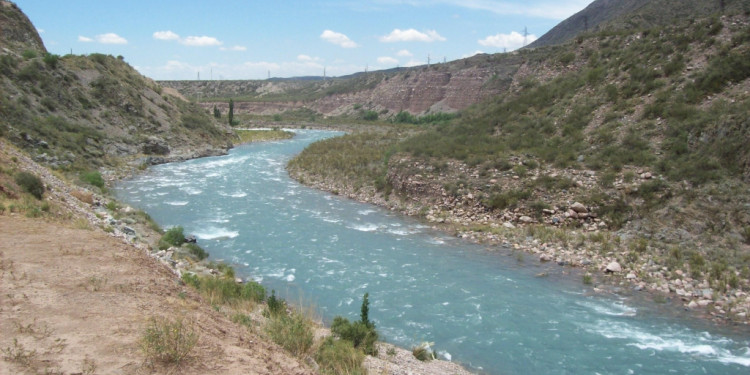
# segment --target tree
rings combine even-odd
[[[369,320],[369,303],[368,296],[369,298],[369,293],[365,293],[364,295],[362,304],[361,309],[361,322],[365,324],[368,328],[372,326],[372,324]]]
[[[214,117],[217,118],[217,119],[221,117],[221,113],[219,109],[215,106],[214,105],[213,111]]]
[[[233,125],[234,107],[234,103],[232,99],[230,99],[229,103],[228,122],[230,126]]]

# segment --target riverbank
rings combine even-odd
[[[190,358],[178,366],[181,373],[210,373],[307,374],[316,372],[308,359],[292,356],[259,333],[233,321],[228,316],[209,304],[191,288],[179,282],[179,277],[186,272],[216,276],[216,269],[190,260],[173,258],[174,251],[154,251],[161,236],[145,213],[120,204],[85,187],[70,184],[36,163],[14,148],[3,144],[1,160],[13,170],[24,170],[41,177],[47,189],[39,219],[28,218],[33,207],[4,199],[0,223],[2,279],[0,290],[7,301],[0,309],[0,346],[6,354],[0,368],[1,373],[56,371],[66,373],[160,373],[173,371],[178,367],[149,363],[140,349],[140,339],[151,318],[178,318],[188,321],[199,337],[197,348]],[[373,373],[410,374],[470,374],[457,364],[443,361],[419,362],[406,350],[381,343],[380,357],[367,357],[365,365]],[[318,321],[321,335],[331,335]]]
[[[417,218],[438,229],[466,240],[491,246],[501,246],[532,255],[538,262],[555,264],[582,270],[581,282],[591,286],[596,291],[609,291],[635,293],[647,293],[652,301],[659,303],[670,301],[691,312],[693,316],[720,324],[741,324],[747,327],[750,301],[746,292],[736,285],[717,285],[696,274],[688,271],[691,260],[687,255],[675,266],[667,267],[651,246],[664,246],[644,239],[633,233],[610,230],[606,222],[594,214],[592,209],[576,202],[574,191],[557,198],[559,204],[547,206],[537,217],[518,209],[490,213],[480,201],[481,192],[475,191],[463,194],[457,198],[445,190],[456,177],[432,179],[424,166],[412,165],[407,161],[395,161],[391,159],[389,166],[400,163],[410,166],[404,169],[418,171],[404,176],[389,173],[388,178],[394,189],[385,194],[371,186],[349,183],[308,173],[300,168],[290,168],[290,176],[305,185],[365,203],[374,204],[402,214]],[[569,181],[584,189],[597,183],[596,175],[585,171],[562,170],[550,172],[556,179]],[[484,177],[493,185],[503,186],[503,191],[512,190],[519,180],[517,175],[512,173],[498,177]],[[634,172],[638,183],[659,178],[648,171]],[[462,171],[464,176],[478,177],[482,172],[465,166],[451,168]],[[563,221],[578,224],[572,227],[560,225]],[[672,257],[681,255],[672,250],[666,254]]]

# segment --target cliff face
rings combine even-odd
[[[449,63],[379,72],[363,73],[348,77],[312,80],[221,81],[160,81],[161,85],[178,90],[183,95],[202,101],[205,108],[216,106],[226,112],[228,98],[235,98],[235,113],[248,113],[269,115],[297,109],[308,109],[327,116],[344,115],[360,108],[391,114],[405,111],[415,114],[458,111],[507,90],[520,66],[526,62],[527,57],[510,53],[498,55],[478,55],[471,58]]]
[[[227,126],[219,124],[200,107],[163,88],[151,80],[142,76],[120,57],[93,54],[86,56],[61,56],[48,54],[34,27],[16,5],[3,1],[0,5],[0,135],[26,151],[39,162],[61,169],[87,169],[118,165],[124,159],[148,163],[221,153],[230,145]]]

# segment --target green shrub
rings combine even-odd
[[[195,257],[196,259],[201,260],[208,258],[209,254],[203,248],[198,245],[194,243],[188,243],[185,245],[191,255]]]
[[[276,316],[281,315],[286,313],[286,302],[282,299],[275,296],[275,290],[272,290],[272,293],[270,297],[268,297],[267,304],[266,315],[271,316]]]
[[[361,308],[361,319],[352,323],[346,318],[339,316],[335,317],[330,329],[334,335],[344,340],[350,341],[354,347],[360,349],[366,354],[373,355],[377,355],[377,349],[374,345],[378,338],[378,335],[375,329],[375,325],[369,319],[369,295],[367,292],[363,298],[363,302]]]
[[[182,245],[186,240],[184,234],[184,230],[182,226],[177,226],[168,230],[164,233],[159,241],[159,249],[166,249],[172,246],[178,247]]]
[[[140,346],[146,357],[152,361],[158,361],[177,364],[187,359],[198,341],[198,334],[191,324],[186,323],[183,319],[170,320],[162,318],[151,318],[140,340]]]
[[[10,76],[16,68],[19,62],[11,55],[2,55],[0,58],[0,71],[3,75]]]
[[[321,373],[333,375],[345,374],[354,375],[363,375],[367,373],[363,366],[364,354],[353,346],[351,342],[344,340],[337,340],[329,336],[322,343],[315,355],[315,359],[320,367]]]
[[[38,199],[42,199],[45,189],[44,185],[40,178],[35,175],[28,172],[22,172],[17,173],[15,177],[15,181],[17,185],[33,196]]]
[[[55,54],[47,53],[44,56],[43,60],[48,67],[52,69],[53,69],[57,68],[60,56]]]
[[[312,326],[312,322],[300,312],[295,311],[288,315],[284,314],[276,316],[271,316],[266,327],[266,331],[274,342],[280,345],[295,356],[301,357],[310,351],[313,344],[314,336]]]
[[[234,279],[209,276],[200,276],[190,273],[183,273],[182,280],[186,285],[190,285],[207,298],[211,304],[228,304],[246,301],[258,303],[264,300],[266,296],[266,292],[264,287],[256,282],[252,281],[248,281],[244,283],[237,283]]]
[[[95,186],[103,190],[105,186],[105,182],[100,172],[96,171],[91,171],[89,172],[85,172],[81,174],[81,180],[93,186]]]
[[[37,57],[37,52],[33,50],[29,49],[23,50],[22,57],[27,60],[32,59]]]
[[[378,119],[378,114],[376,111],[368,110],[363,113],[363,117],[362,118],[367,121],[374,121]]]

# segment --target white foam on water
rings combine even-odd
[[[585,307],[601,315],[618,316],[635,316],[637,312],[636,308],[626,305],[621,302],[617,302],[606,304],[592,301],[581,301],[575,302],[580,306]]]
[[[352,229],[364,232],[369,232],[376,231],[379,227],[379,226],[375,224],[371,224],[367,223],[369,224],[346,226],[350,229]]]
[[[452,360],[452,356],[449,352],[445,351],[438,351],[438,355],[441,357],[445,360],[450,361]]]
[[[238,236],[240,232],[217,227],[210,226],[201,231],[195,232],[194,234],[197,238],[207,240],[214,240],[234,238]]]
[[[179,190],[183,191],[189,195],[198,195],[202,193],[202,190],[192,187],[188,187],[180,187]]]
[[[164,203],[168,205],[177,206],[184,206],[188,204],[190,202],[186,201],[165,201]]]
[[[243,192],[235,192],[231,194],[228,196],[235,198],[239,198],[246,197],[247,195],[247,193]]]
[[[363,209],[365,210],[360,210],[357,212],[359,215],[366,216],[376,212],[375,210],[369,209]]]
[[[402,236],[406,236],[413,233],[406,229],[389,229],[388,232],[392,234]]]
[[[163,196],[169,194],[168,192],[157,192],[159,193],[155,193],[155,195],[159,196]]]
[[[750,367],[750,348],[744,348],[744,353],[734,353],[722,346],[729,344],[731,340],[720,338],[713,338],[709,335],[698,335],[694,333],[674,332],[650,333],[623,322],[600,320],[594,324],[581,323],[584,329],[610,339],[619,339],[631,341],[625,345],[645,350],[676,352],[729,364],[737,364]]]
[[[288,275],[283,279],[286,280],[288,282],[293,282],[295,279],[295,275],[290,275],[292,274]]]

